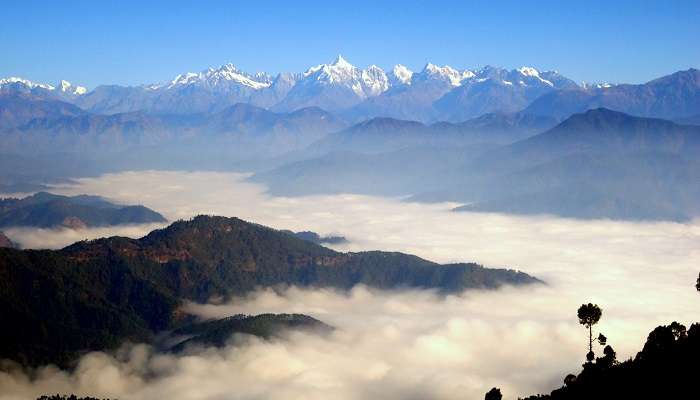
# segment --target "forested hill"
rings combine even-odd
[[[28,364],[52,362],[67,363],[81,351],[114,347],[126,339],[137,341],[148,340],[153,333],[170,328],[177,324],[176,313],[183,299],[204,302],[213,296],[229,297],[244,294],[257,288],[284,285],[348,289],[357,284],[386,289],[407,288],[424,288],[450,292],[473,288],[496,288],[502,285],[534,284],[540,281],[522,272],[505,269],[490,269],[474,264],[441,265],[408,254],[380,252],[340,253],[286,233],[235,218],[200,216],[188,221],[180,221],[139,239],[116,237],[79,242],[60,250],[30,250],[0,249],[0,325],[8,328],[0,330],[0,358],[7,357]]]
[[[570,375],[566,377],[564,386],[546,395],[537,395],[528,397],[522,400],[568,400],[591,399],[609,400],[616,399],[686,399],[697,398],[698,360],[700,360],[700,324],[695,323],[688,330],[681,324],[674,322],[667,326],[659,326],[650,333],[644,347],[634,358],[621,362],[616,361],[614,351],[607,351],[605,356],[597,358],[595,362],[585,363],[583,371],[577,375]]]

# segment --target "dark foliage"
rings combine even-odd
[[[526,400],[543,399],[547,400],[610,399],[653,399],[696,398],[698,373],[697,362],[700,357],[700,324],[693,324],[688,330],[681,324],[674,322],[667,326],[659,326],[650,333],[642,350],[634,358],[620,363],[615,360],[616,355],[611,346],[605,346],[604,357],[597,358],[594,363],[586,363],[578,376],[569,375],[565,379],[565,386],[555,390],[548,395],[527,396]]]
[[[485,394],[485,400],[500,400],[502,399],[502,395],[500,389],[495,387]]]
[[[440,265],[411,255],[385,252],[339,253],[279,231],[233,218],[199,216],[189,221],[180,221],[137,240],[119,237],[80,242],[58,251],[0,249],[0,325],[7,328],[0,330],[0,358],[9,358],[31,366],[51,362],[64,365],[84,351],[112,348],[125,340],[141,341],[150,339],[155,332],[176,326],[180,321],[177,309],[183,299],[203,302],[214,296],[228,297],[242,295],[259,287],[284,286],[351,288],[360,283],[379,288],[419,287],[451,292],[471,288],[495,288],[505,284],[526,284],[541,282],[525,273],[503,269],[488,269],[475,264]]]
[[[111,255],[100,263],[86,263],[82,266],[58,252],[50,251],[23,251],[11,249],[0,249],[0,327],[0,358],[10,358],[23,364],[34,365],[52,362],[64,366],[82,351],[115,347],[125,340],[143,341],[150,339],[152,331],[166,328],[178,303],[177,299],[152,283],[138,276],[121,260]]]

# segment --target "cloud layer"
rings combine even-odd
[[[328,338],[298,333],[272,343],[241,337],[223,350],[208,350],[177,357],[153,355],[146,346],[132,346],[115,356],[97,353],[85,357],[72,375],[47,367],[33,376],[0,374],[0,399],[29,398],[39,393],[72,392],[124,399],[170,398],[174,399],[365,398],[402,399],[479,399],[492,386],[500,386],[509,398],[552,389],[567,373],[577,371],[585,355],[587,335],[575,318],[576,308],[583,302],[594,301],[603,307],[603,319],[596,328],[605,333],[621,358],[633,355],[653,327],[676,319],[686,324],[700,316],[700,300],[693,287],[700,263],[700,224],[581,221],[549,217],[517,217],[494,214],[451,213],[451,204],[415,204],[367,196],[349,195],[284,198],[268,197],[262,188],[242,181],[243,174],[147,171],[122,173],[77,181],[77,185],[57,188],[63,194],[95,193],[120,202],[147,205],[172,220],[201,213],[234,216],[278,228],[346,235],[351,242],[335,248],[353,251],[375,249],[405,251],[439,262],[474,261],[490,266],[512,266],[548,281],[549,287],[507,288],[497,291],[474,291],[442,298],[428,291],[385,292],[359,287],[350,292],[290,289],[280,293],[265,290],[224,305],[188,305],[189,312],[209,317],[239,313],[304,312],[340,328]],[[43,232],[43,236],[9,231],[8,236],[30,247],[53,247],[61,240],[72,240],[62,231]],[[141,236],[146,231],[140,227],[130,227],[118,234]]]

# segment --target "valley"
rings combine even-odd
[[[0,400],[412,400],[557,400],[688,397],[694,390],[700,343],[700,62],[698,50],[700,2],[523,2],[326,2],[241,4],[214,1],[199,5],[176,0],[59,3],[9,0],[3,4],[3,55],[0,59]]]

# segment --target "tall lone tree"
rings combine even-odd
[[[584,326],[589,329],[589,352],[587,355],[587,359],[590,363],[593,359],[594,355],[592,348],[593,339],[592,330],[592,326],[596,324],[600,319],[602,315],[602,310],[597,305],[590,303],[584,304],[579,307],[577,315],[579,319],[580,324]]]

